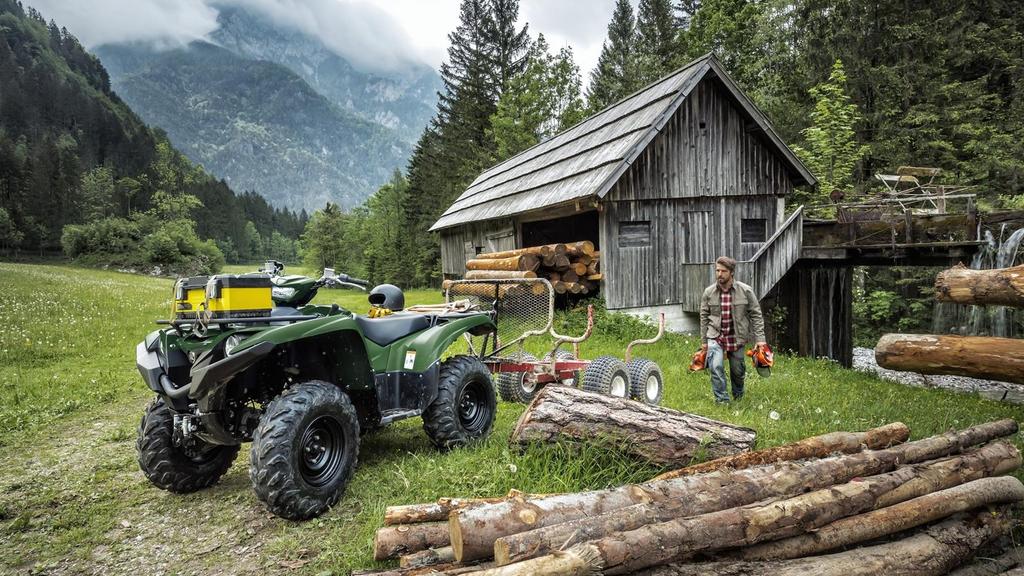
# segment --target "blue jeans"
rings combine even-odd
[[[729,397],[726,392],[726,381],[724,367],[725,356],[728,354],[732,397],[737,400],[743,396],[744,392],[745,367],[744,360],[745,353],[742,347],[735,351],[726,353],[722,347],[714,340],[709,340],[707,349],[706,364],[711,376],[712,388],[716,401],[728,401]]]

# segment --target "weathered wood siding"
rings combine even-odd
[[[442,231],[441,240],[442,273],[448,275],[462,276],[466,273],[465,262],[477,253],[509,250],[517,248],[517,231],[514,221],[509,218],[498,219],[472,223]]]
[[[785,160],[756,132],[747,129],[753,127],[717,80],[709,77],[699,83],[657,136],[610,191],[607,198],[613,200],[639,200],[694,197],[749,196],[759,195],[777,196],[790,194],[794,185]]]
[[[713,282],[713,261],[722,254],[742,261],[749,261],[765,246],[764,242],[742,242],[741,226],[744,219],[764,219],[766,240],[776,233],[783,220],[781,198],[793,191],[793,182],[784,159],[749,128],[750,123],[716,78],[707,78],[700,82],[650,145],[638,157],[604,199],[600,232],[603,258],[604,292],[609,309],[681,303],[685,310],[696,310],[702,288]],[[650,246],[619,246],[618,235],[622,223],[650,222]],[[772,249],[757,270],[764,270],[764,280],[743,279],[747,282],[776,282],[782,275],[774,273],[790,259],[767,261],[793,252],[791,245]]]

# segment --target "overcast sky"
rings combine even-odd
[[[36,7],[47,20],[52,19],[78,37],[87,48],[110,42],[141,41],[173,46],[205,37],[216,29],[217,6],[227,4],[248,6],[264,13],[278,21],[320,37],[325,44],[360,67],[368,69],[387,69],[409,61],[423,62],[437,68],[446,56],[447,36],[458,24],[458,0],[219,0],[26,0],[26,4]],[[531,36],[543,33],[554,51],[571,45],[585,81],[597,61],[615,0],[520,0],[520,23],[529,23]]]

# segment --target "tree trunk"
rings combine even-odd
[[[835,554],[777,562],[716,562],[672,565],[636,572],[634,576],[904,576],[940,576],[969,560],[979,549],[1009,532],[1009,511],[1001,510],[998,514],[982,511],[951,519],[924,529],[909,537],[889,543],[855,549]]]
[[[935,281],[936,299],[942,302],[952,302],[961,304],[994,305],[1024,307],[1024,265],[1008,268],[988,270],[974,270],[966,268],[962,264],[938,273]]]
[[[484,253],[476,255],[476,259],[498,259],[509,258],[528,254],[541,257],[552,252],[554,245],[544,245],[540,246],[535,246],[498,252]]]
[[[565,386],[550,386],[542,389],[520,418],[511,436],[510,443],[524,445],[534,442],[553,442],[559,440],[610,441],[625,451],[657,464],[678,466],[691,462],[699,451],[714,457],[738,453],[750,449],[755,441],[755,431],[702,417],[621,398],[588,392]]]
[[[652,480],[664,480],[677,477],[702,473],[723,469],[740,469],[783,461],[792,461],[810,458],[822,458],[837,452],[848,454],[855,453],[865,449],[877,450],[905,442],[909,437],[909,429],[905,424],[896,422],[860,433],[834,432],[804,439],[794,443],[761,450],[733,455],[667,472],[656,477]]]
[[[1024,487],[1018,479],[1008,476],[978,479],[964,484],[930,493],[893,505],[862,514],[841,519],[807,534],[749,547],[726,553],[727,557],[745,560],[775,560],[796,558],[815,555],[828,551],[851,546],[893,534],[987,505],[1008,504],[1024,500]]]
[[[744,504],[742,491],[746,489],[748,502],[795,493],[794,489],[761,492],[748,486],[739,484],[722,488],[718,498],[725,498],[716,504],[714,496],[698,506],[691,501],[668,501],[636,505],[596,516],[502,537],[495,542],[494,553],[497,564],[502,565],[527,559],[583,542],[605,538],[614,538],[616,533],[638,530],[655,523],[666,523],[679,518],[716,513],[734,506]],[[919,478],[909,480],[879,497],[874,504],[880,508],[903,502],[933,491],[956,486],[964,482],[1011,471],[1020,465],[1020,454],[1013,446],[1003,443],[995,443],[963,455],[916,465],[924,471]],[[834,486],[810,483],[799,485],[805,490],[835,490]]]
[[[1019,384],[1024,384],[1024,340],[1006,338],[900,334],[887,334],[880,339],[875,350],[876,362],[883,368],[927,374],[947,374],[990,379]]]
[[[446,522],[435,522],[382,527],[377,531],[374,541],[374,559],[379,561],[431,548],[440,548],[450,545],[449,530]]]
[[[449,546],[439,548],[434,548],[423,550],[410,554],[404,555],[399,558],[399,565],[403,568],[411,568],[431,566],[435,566],[443,564],[452,564],[455,562],[453,549]]]
[[[498,503],[480,505],[456,511],[449,516],[452,544],[457,559],[462,562],[490,557],[493,553],[495,541],[500,537],[604,513],[642,503],[674,501],[684,503],[697,513],[743,505],[774,496],[787,495],[802,489],[817,489],[848,481],[852,478],[882,473],[893,469],[899,464],[921,462],[960,452],[966,448],[1016,433],[1019,428],[1014,420],[1006,419],[899,445],[886,449],[799,463],[791,463],[740,470],[726,470],[636,485],[627,485],[603,490],[537,497],[517,496]]]
[[[466,261],[466,270],[494,270],[517,271],[535,271],[539,268],[540,261],[537,256],[530,254],[515,256],[507,258],[483,259],[474,259]]]
[[[1024,565],[1024,548],[1013,548],[999,556],[992,558],[977,558],[971,563],[949,573],[949,576],[991,576],[997,574],[1009,575],[1012,569],[1019,573]]]
[[[595,252],[594,246],[591,241],[585,240],[567,244],[567,253],[574,256],[580,256],[585,255],[589,257],[593,256]]]
[[[606,575],[627,574],[646,568],[686,560],[696,555],[745,546],[793,536],[817,529],[836,520],[874,509],[882,498],[917,478],[932,480],[937,477],[944,483],[956,480],[956,476],[962,472],[969,476],[976,472],[970,469],[981,464],[981,470],[1011,470],[1020,465],[1020,454],[1010,444],[1000,444],[1003,450],[1012,450],[1014,458],[1009,460],[983,447],[975,458],[967,455],[934,462],[902,467],[892,472],[869,477],[781,500],[772,500],[695,516],[687,516],[614,534],[572,547],[569,552],[578,550],[586,554],[596,553],[600,558],[596,566]],[[534,567],[542,563],[545,556],[512,565],[519,567],[518,575],[538,574]],[[982,459],[981,452],[988,452]]]
[[[537,274],[533,271],[493,270],[468,270],[464,279],[532,279],[537,278]]]
[[[396,506],[390,506],[386,508],[384,518],[384,525],[412,524],[416,523],[438,521],[446,521],[451,511],[465,508],[474,505],[502,502],[521,493],[514,491],[507,496],[495,498],[477,499],[451,498],[441,498],[437,502]]]

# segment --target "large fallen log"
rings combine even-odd
[[[749,450],[755,442],[756,434],[754,430],[670,409],[565,386],[547,386],[540,391],[520,417],[510,439],[511,444],[525,445],[534,442],[551,442],[559,440],[608,442],[628,453],[660,465],[681,466],[691,462],[699,451],[716,458]]]
[[[862,514],[841,519],[820,528],[810,533],[727,552],[725,557],[747,560],[777,560],[810,556],[880,538],[984,506],[1015,503],[1024,500],[1024,485],[1016,478],[1009,476],[982,478],[960,485],[926,494],[903,502]]]
[[[694,506],[692,500],[635,505],[601,515],[502,537],[495,541],[494,554],[497,565],[503,565],[535,557],[582,542],[613,537],[614,533],[638,530],[655,523],[666,523],[679,518],[720,512],[729,506],[707,504]],[[1005,473],[1017,468],[1021,462],[1020,454],[1013,446],[1005,443],[994,443],[963,455],[918,464],[921,474],[888,489],[876,498],[874,506],[884,508],[939,490],[950,488],[969,481]],[[756,489],[740,485],[722,489],[727,502],[742,501],[742,496],[735,494],[745,489],[752,491],[748,498],[757,493]],[[800,485],[805,490],[816,489],[827,491],[831,486]],[[780,491],[766,494],[768,498],[788,493]],[[879,523],[876,528],[892,525],[894,521]]]
[[[875,349],[875,357],[879,366],[888,369],[940,375],[956,375],[997,380],[1011,383],[1024,384],[1024,339],[937,335],[887,334],[880,339]]]
[[[985,270],[974,270],[965,267],[961,264],[941,272],[937,275],[935,283],[936,297],[940,302],[952,302],[961,304],[996,305],[1024,307],[1024,265],[1008,268]]]
[[[954,476],[963,471],[970,477],[969,466],[979,463],[965,455],[940,461],[904,466],[890,472],[860,479],[785,499],[757,503],[694,516],[686,516],[663,522],[645,525],[633,530],[617,533],[569,548],[570,553],[589,557],[598,556],[598,561],[592,566],[607,575],[628,574],[645,568],[686,560],[697,554],[745,546],[797,535],[816,529],[842,518],[872,510],[889,494],[915,479]],[[1009,471],[1020,465],[1020,454],[1010,444],[999,444],[1004,450],[1012,450],[1014,458],[1010,461],[985,447],[977,452],[987,452],[981,465],[984,469]],[[546,574],[557,576],[565,573],[537,570],[548,562],[548,556],[511,564],[507,568],[517,567],[517,571],[507,573],[523,575]],[[950,470],[949,462],[957,464]]]
[[[462,561],[487,558],[492,555],[495,541],[501,537],[605,513],[637,504],[672,501],[687,503],[694,510],[720,510],[806,489],[816,489],[848,481],[852,478],[877,474],[894,469],[898,464],[920,462],[958,453],[965,448],[1015,433],[1018,429],[1016,421],[1006,419],[899,445],[886,449],[824,459],[739,470],[726,470],[636,485],[627,485],[603,490],[538,497],[514,497],[501,502],[470,507],[452,512],[449,517],[452,545],[457,560]]]
[[[876,450],[886,448],[906,441],[909,437],[909,429],[905,424],[896,422],[860,433],[842,432],[834,432],[808,438],[790,444],[728,456],[667,472],[656,477],[652,480],[661,480],[725,469],[740,469],[783,461],[792,461],[810,458],[822,458],[835,453],[851,454],[866,449]]]
[[[471,259],[466,262],[466,270],[494,270],[517,271],[536,271],[540,264],[540,258],[531,254],[526,254],[507,258],[483,259]]]
[[[909,576],[941,576],[969,560],[978,550],[1008,533],[1011,525],[1009,510],[1000,510],[996,512],[980,511],[951,519],[926,528],[911,536],[894,542],[859,548],[835,554],[783,561],[751,562],[712,562],[668,565],[636,572],[634,576]],[[479,575],[492,575],[491,571]]]
[[[374,559],[378,561],[393,558],[431,548],[440,548],[450,545],[449,532],[447,524],[443,522],[435,522],[382,527],[377,531],[374,540]]]

